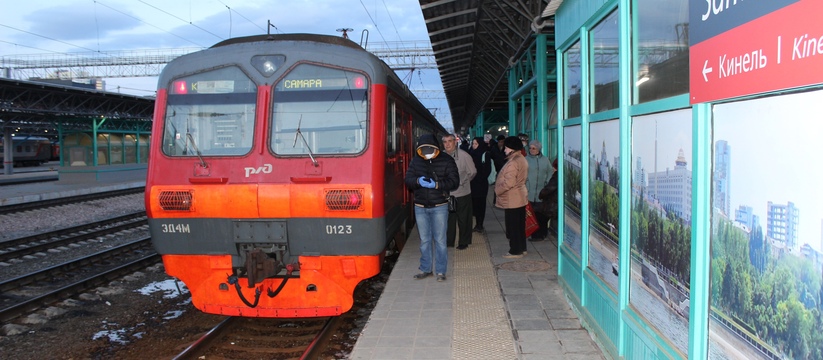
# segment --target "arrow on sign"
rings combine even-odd
[[[713,70],[713,68],[711,67],[707,67],[708,65],[708,60],[706,60],[703,67],[702,74],[705,82],[708,82],[707,73],[711,73]]]

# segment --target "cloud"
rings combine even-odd
[[[26,38],[33,46],[72,51],[79,51],[83,47],[97,51],[97,44],[100,39],[104,40],[117,33],[132,31],[138,27],[140,23],[137,19],[90,3],[83,5],[61,5],[35,10],[23,16],[23,20],[29,24],[27,31],[43,37],[27,34]],[[123,11],[128,14],[128,10]]]

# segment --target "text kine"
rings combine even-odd
[[[767,55],[764,54],[762,48],[740,55],[729,57],[726,54],[719,56],[719,68],[718,77],[721,78],[765,68],[768,63]],[[823,36],[816,38],[810,38],[808,34],[794,38],[793,43],[791,60],[797,60],[809,57],[823,54]],[[782,36],[777,38],[777,64],[781,63]]]

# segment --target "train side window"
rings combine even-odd
[[[274,90],[272,111],[271,142],[270,146],[273,152],[280,155],[339,154],[356,154],[365,150],[368,125],[368,97],[369,81],[365,73],[310,64],[300,64],[293,69],[277,82]]]
[[[240,155],[248,153],[252,148],[257,91],[257,87],[246,74],[236,67],[227,67],[172,80],[169,88],[162,144],[162,151],[169,156],[197,156],[197,150],[204,156],[217,156]]]
[[[388,116],[386,124],[386,128],[387,154],[393,154],[395,151],[395,118],[399,116],[396,109],[396,102],[392,99],[390,99],[387,109],[387,114]]]

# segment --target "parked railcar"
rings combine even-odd
[[[145,199],[153,245],[162,256],[167,274],[181,279],[191,292],[194,305],[203,312],[246,317],[311,317],[340,315],[352,308],[354,287],[362,280],[379,273],[387,247],[401,245],[413,223],[411,197],[403,181],[416,137],[424,132],[443,135],[445,130],[384,62],[348,39],[323,35],[287,34],[232,38],[205,50],[180,57],[166,65],[159,79],[153,133]]]
[[[52,145],[50,140],[44,137],[28,136],[12,136],[12,149],[13,166],[17,167],[28,166],[38,166],[50,161],[51,157]],[[4,153],[4,146],[2,137],[0,137],[0,154]]]
[[[52,141],[51,146],[51,153],[50,160],[55,161],[59,161],[60,159],[60,142],[58,141]]]

